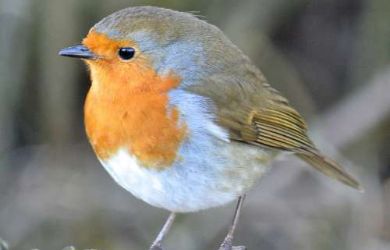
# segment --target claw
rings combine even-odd
[[[248,249],[244,246],[232,246],[232,240],[230,239],[226,239],[221,245],[219,249],[217,250],[245,250]]]
[[[150,250],[163,250],[161,243],[156,243],[158,244],[153,244],[150,248]]]

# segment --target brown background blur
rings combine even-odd
[[[95,158],[87,142],[83,128],[82,105],[89,83],[85,66],[79,61],[57,56],[58,49],[80,42],[91,26],[103,17],[124,7],[139,5],[155,5],[183,11],[192,11],[221,28],[264,72],[273,86],[280,90],[307,119],[313,136],[319,147],[343,163],[347,169],[361,180],[366,192],[361,194],[328,179],[313,171],[303,163],[291,157],[275,162],[275,167],[247,197],[235,242],[247,245],[248,249],[279,250],[379,250],[390,249],[390,8],[390,0],[191,0],[146,1],[114,0],[0,0],[0,238],[8,242],[11,250],[27,249],[58,250],[73,244],[78,249],[95,248],[100,250],[145,249],[155,236],[168,213],[137,200],[113,182]],[[167,250],[216,249],[223,238],[231,219],[234,204],[193,214],[180,215],[166,241]]]

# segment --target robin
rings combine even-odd
[[[232,249],[233,236],[238,220],[245,193],[252,188],[268,169],[273,159],[284,152],[291,152],[322,173],[351,187],[360,189],[359,183],[347,173],[336,162],[321,154],[307,135],[307,127],[301,116],[280,93],[271,87],[259,69],[216,27],[190,14],[157,7],[131,7],[111,14],[92,27],[82,44],[60,50],[59,55],[83,59],[89,67],[92,83],[84,106],[86,132],[90,142],[100,162],[117,183],[138,198],[154,206],[172,211],[150,249],[161,249],[162,241],[174,221],[175,213],[193,212],[222,205],[238,199],[233,221],[220,249]]]

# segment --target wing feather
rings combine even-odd
[[[261,73],[249,62],[246,64],[239,64],[236,68],[232,68],[228,71],[211,76],[197,85],[193,85],[187,89],[192,92],[207,97],[215,104],[216,108],[217,121],[219,125],[229,131],[230,139],[258,146],[280,150],[293,152],[300,158],[308,163],[316,169],[326,175],[356,189],[361,189],[359,183],[351,176],[343,170],[341,166],[334,161],[322,155],[309,138],[307,134],[307,127],[303,119],[300,115],[289,103],[287,99],[269,85]],[[242,79],[248,80],[244,83]],[[230,78],[226,75],[231,74]],[[243,72],[247,74],[243,76]]]
[[[268,147],[294,152],[301,159],[305,161],[322,173],[343,183],[354,188],[361,190],[360,184],[339,165],[334,161],[322,155],[309,138],[307,134],[307,126],[296,110],[286,104],[270,105],[268,107],[260,109],[250,116],[252,117],[251,123],[255,127],[256,139],[255,143]]]

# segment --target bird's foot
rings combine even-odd
[[[233,238],[228,237],[226,238],[225,239],[220,246],[221,247],[217,250],[245,250],[248,249],[244,246],[233,246],[232,239]]]
[[[169,231],[176,216],[177,215],[173,212],[172,211],[170,215],[168,218],[165,223],[163,227],[160,231],[158,235],[149,249],[150,250],[163,250],[162,245],[163,240]]]
[[[156,242],[158,243],[153,243],[150,247],[149,249],[152,250],[163,250],[161,242]]]

